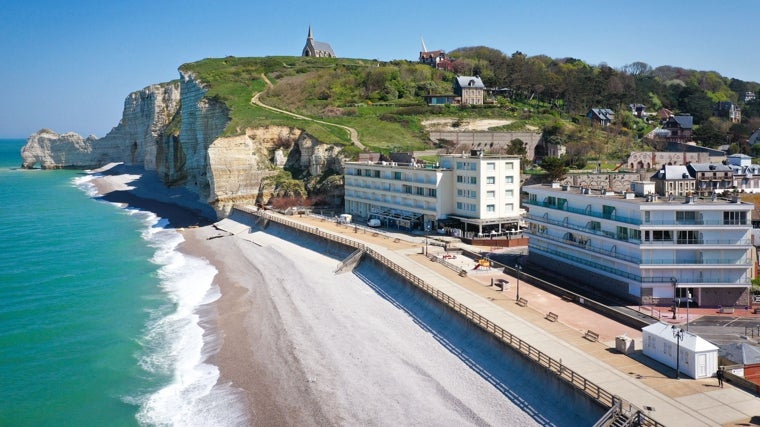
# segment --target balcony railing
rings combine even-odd
[[[641,264],[641,258],[639,257],[630,256],[617,253],[615,251],[595,246],[591,244],[582,242],[569,240],[562,238],[560,238],[546,234],[542,234],[532,233],[528,231],[528,233],[539,238],[553,241],[577,247],[587,251],[610,257],[635,264]]]
[[[557,205],[544,202],[532,201],[529,200],[524,202],[527,205],[531,205],[543,207],[565,212],[569,212],[581,215],[613,221],[636,225],[640,225],[642,222],[640,218],[631,218],[615,214],[616,213],[606,214],[601,212],[597,212],[587,209],[583,209],[573,208],[566,205],[561,208]]]
[[[622,238],[613,232],[604,230],[591,228],[584,226],[573,224],[569,222],[555,220],[528,214],[528,221],[538,222],[555,225],[566,228],[607,238],[628,243],[637,244],[641,243],[641,239],[626,238]]]
[[[573,255],[560,250],[557,247],[537,239],[531,239],[529,244],[530,250],[533,250],[554,256],[555,258],[562,259],[590,267],[597,270],[606,272],[621,278],[630,280],[641,283],[655,283],[664,284],[671,283],[670,279],[673,275],[645,277],[619,269],[586,258]],[[734,281],[726,282],[721,282],[697,277],[679,281],[680,284],[685,286],[691,284],[696,285],[704,283],[715,284],[719,286],[741,286],[742,284]]]

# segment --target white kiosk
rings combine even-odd
[[[675,369],[677,360],[680,373],[695,379],[712,377],[718,369],[718,347],[706,340],[692,333],[686,331],[679,326],[675,326],[661,322],[642,328],[643,337],[643,353],[649,357]],[[682,331],[680,341],[676,336],[678,331]],[[680,353],[677,357],[677,347]]]

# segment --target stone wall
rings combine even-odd
[[[543,134],[539,132],[464,132],[442,131],[430,131],[430,140],[437,143],[441,140],[453,141],[454,145],[452,152],[456,152],[473,150],[481,150],[493,152],[505,152],[511,141],[515,139],[520,139],[526,144],[527,154],[526,156],[528,160],[533,160],[536,155],[536,149],[539,145]]]

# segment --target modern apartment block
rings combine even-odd
[[[385,226],[414,230],[435,230],[442,219],[458,219],[466,229],[482,234],[486,230],[505,230],[516,226],[520,218],[520,156],[490,156],[474,152],[469,155],[442,155],[437,164],[382,162],[348,162],[344,163],[345,212],[361,218],[379,218]]]
[[[528,262],[591,286],[642,304],[673,304],[675,297],[684,302],[690,293],[693,303],[704,306],[744,306],[749,304],[749,292],[753,275],[755,254],[751,239],[751,214],[754,204],[743,202],[737,197],[656,196],[653,182],[637,182],[632,185],[634,191],[617,193],[556,185],[534,185],[525,187],[530,239]]]

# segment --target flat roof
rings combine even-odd
[[[542,191],[552,193],[558,197],[570,194],[592,198],[607,199],[625,203],[637,204],[681,205],[685,204],[704,205],[744,205],[754,207],[754,203],[742,201],[739,195],[735,201],[733,194],[713,197],[684,196],[636,195],[633,191],[619,192],[615,192],[608,190],[602,190],[573,186],[565,186],[553,187],[547,184],[536,184],[523,187],[523,191],[528,191],[532,189],[539,189]]]

